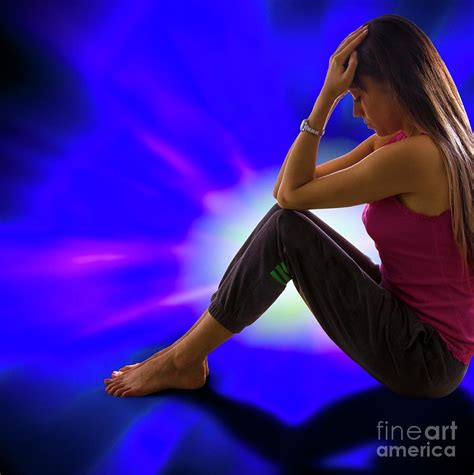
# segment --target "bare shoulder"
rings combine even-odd
[[[373,134],[373,141],[374,151],[381,147],[391,140],[398,132],[385,136],[379,136],[377,133]]]
[[[426,157],[432,161],[437,160],[441,161],[441,153],[433,139],[428,135],[423,134],[405,138],[394,143],[401,145],[404,150],[409,148],[417,155],[421,157]],[[375,133],[373,138],[374,150],[375,150],[387,144],[396,134],[396,133],[386,136],[379,136]]]
[[[447,189],[447,174],[445,162],[441,151],[434,140],[428,135],[423,134],[405,138],[394,144],[399,144],[400,149],[407,160],[404,162],[410,169],[412,165],[423,171],[424,179],[420,181],[420,187],[418,191],[418,197],[414,195],[413,200],[417,200],[421,203],[424,199],[427,203],[433,200],[436,193],[441,194],[443,189]],[[427,215],[433,212],[433,203],[425,205],[427,209],[420,207]],[[446,208],[444,199],[443,203],[439,203],[436,209],[440,208],[444,210]],[[415,202],[410,203],[415,207]]]
[[[413,137],[409,137],[417,154],[421,156],[425,164],[432,174],[433,179],[439,183],[439,180],[445,181],[447,178],[446,164],[442,152],[431,136],[427,135],[418,135]]]
[[[403,139],[400,143],[406,142],[404,150],[411,163],[416,162],[423,171],[421,175],[425,177],[419,181],[419,188],[417,192],[400,194],[400,199],[405,205],[413,211],[428,216],[438,216],[449,208],[449,186],[446,165],[442,151],[438,147],[435,141],[428,135],[423,134]]]
[[[422,134],[405,138],[394,142],[385,150],[384,146],[395,134],[382,137],[377,136],[374,138],[375,150],[382,148],[380,157],[385,161],[388,157],[396,163],[403,167],[406,172],[423,178],[419,184],[419,189],[416,193],[431,193],[440,183],[446,176],[445,164],[441,152],[432,138],[428,135]]]
[[[434,140],[428,135],[423,134],[405,138],[403,141],[410,145],[411,149],[418,155],[427,161],[437,165],[441,165],[443,161],[441,152]]]

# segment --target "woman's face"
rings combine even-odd
[[[354,87],[348,89],[353,97],[353,117],[362,117],[364,121],[368,123],[368,128],[372,129],[380,136],[385,136],[390,135],[400,130],[404,130],[409,135],[413,135],[413,127],[409,125],[399,112],[393,94],[389,92],[388,88],[374,81],[368,77],[363,77],[362,80],[366,90]]]

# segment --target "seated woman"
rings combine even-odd
[[[290,280],[328,336],[351,358],[382,384],[401,395],[418,398],[438,398],[451,394],[462,381],[474,352],[473,245],[473,135],[463,104],[448,70],[428,37],[413,23],[399,15],[384,15],[368,22],[345,39],[331,57],[325,82],[308,119],[304,121],[279,173],[274,193],[278,201],[264,216],[229,265],[208,307],[193,327],[175,343],[140,363],[125,366],[105,380],[106,392],[117,397],[140,396],[170,388],[194,389],[204,386],[208,372],[207,354],[255,321],[275,302]],[[332,110],[349,90],[354,99],[354,116],[362,118],[375,133],[346,155],[314,168],[319,144]],[[380,267],[308,209],[350,207],[365,203],[362,219],[380,254]]]

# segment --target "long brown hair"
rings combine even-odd
[[[473,215],[474,201],[473,174],[473,160],[474,142],[472,130],[466,111],[456,86],[444,62],[428,36],[415,24],[406,18],[395,14],[387,14],[368,21],[368,35],[358,48],[358,64],[351,87],[353,86],[365,90],[363,77],[368,77],[388,87],[395,97],[395,101],[411,123],[431,137],[442,154],[447,172],[450,194],[450,204],[454,236],[463,261],[463,275],[469,279],[469,268],[474,269]]]

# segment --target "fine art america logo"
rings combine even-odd
[[[378,421],[377,428],[379,441],[383,440],[388,442],[388,445],[379,445],[377,448],[377,455],[381,457],[455,457],[455,432],[458,427],[453,420],[450,425],[430,425],[423,428],[416,425],[411,425],[404,431],[400,425],[391,425],[386,421]],[[397,446],[393,441],[401,444]]]

